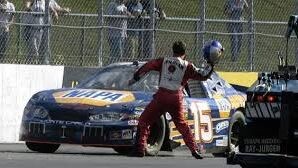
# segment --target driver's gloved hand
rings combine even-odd
[[[134,85],[133,84],[137,81],[135,79],[130,79],[128,82],[128,86]]]

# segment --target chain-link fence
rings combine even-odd
[[[298,0],[245,0],[219,0],[174,0],[170,1],[164,0],[90,0],[86,1],[70,0],[28,0],[27,7],[25,1],[9,0],[16,5],[16,12],[9,12],[7,7],[1,6],[0,16],[1,36],[1,52],[0,57],[2,63],[41,64],[80,66],[100,66],[119,61],[146,60],[158,57],[171,56],[171,46],[174,41],[179,39],[185,41],[188,47],[187,54],[191,61],[198,63],[201,58],[201,49],[205,41],[213,39],[221,41],[225,48],[225,54],[216,70],[237,71],[248,71],[273,70],[277,68],[278,60],[278,55],[285,56],[285,34],[289,16],[298,12]],[[289,48],[289,64],[294,64],[298,47],[297,39],[291,38]],[[10,20],[10,13],[14,13],[14,22],[9,27],[9,32],[5,29],[9,26],[5,23]],[[231,17],[232,12],[236,13],[236,17]],[[65,7],[69,7],[72,12],[68,12]],[[58,9],[56,2],[60,5]],[[234,12],[234,8],[239,11]]]

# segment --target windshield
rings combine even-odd
[[[77,88],[96,89],[118,90],[137,91],[154,92],[158,90],[159,73],[155,71],[153,71],[147,74],[134,84],[130,86],[128,86],[128,82],[131,78],[132,79],[134,72],[140,67],[134,66],[124,65],[121,65],[117,66],[104,68],[99,72],[95,75],[88,79],[84,82],[77,86]]]

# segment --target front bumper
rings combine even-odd
[[[132,146],[134,143],[135,136],[137,128],[133,125],[134,126],[124,125],[124,126],[113,124],[107,124],[91,123],[69,122],[55,122],[33,121],[23,121],[20,133],[20,141],[40,142],[49,143],[57,143],[61,144],[65,143],[70,144],[77,144],[95,146]]]
[[[269,154],[249,153],[235,153],[237,154],[232,154],[231,156],[227,158],[227,164],[238,164],[242,166],[243,167],[253,167],[251,166],[258,167],[272,167],[281,168],[298,167],[298,156],[293,156],[281,154]]]

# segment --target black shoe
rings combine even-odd
[[[200,153],[199,151],[194,151],[193,153],[192,151],[192,156],[197,159],[203,159],[203,158]]]

